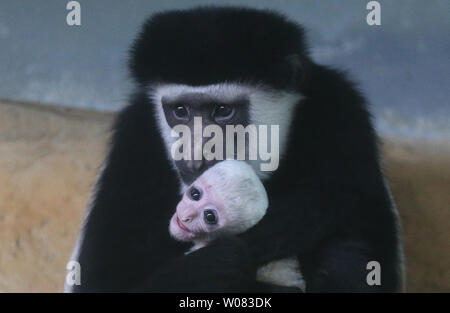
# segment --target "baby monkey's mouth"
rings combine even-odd
[[[182,233],[175,234],[175,237],[179,239],[184,241],[187,240],[191,241],[196,240],[202,240],[206,238],[210,235],[210,232],[200,229],[191,229],[183,223],[181,219],[177,216],[174,219],[176,224],[175,224]]]
[[[183,230],[189,233],[194,233],[184,225],[181,221],[178,216],[177,216],[176,220],[179,227]]]

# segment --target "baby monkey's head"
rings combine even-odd
[[[201,246],[216,238],[226,234],[238,234],[243,232],[256,224],[265,214],[268,204],[267,194],[263,185],[251,167],[243,161],[227,160],[218,163],[206,171],[188,187],[177,207],[176,212],[171,219],[169,229],[172,236],[176,239],[182,241],[190,241]]]

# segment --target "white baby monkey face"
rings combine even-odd
[[[190,241],[196,244],[205,244],[223,235],[242,233],[259,222],[264,215],[268,206],[267,194],[263,185],[251,166],[242,161],[232,160],[226,160],[216,164],[207,170],[187,189],[177,207],[176,212],[171,219],[169,227],[170,234],[177,240]]]
[[[172,236],[176,239],[183,241],[192,241],[214,237],[213,234],[227,225],[227,215],[224,209],[224,205],[219,193],[215,190],[215,186],[211,185],[202,175],[186,190],[181,201],[177,204],[176,212],[171,219],[169,229]]]

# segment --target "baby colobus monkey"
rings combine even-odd
[[[268,200],[265,188],[251,167],[242,161],[226,160],[215,165],[206,171],[188,187],[177,207],[176,212],[171,219],[169,229],[172,236],[177,240],[195,243],[190,252],[205,246],[215,238],[225,235],[233,235],[242,233],[260,221],[265,214],[268,206]]]
[[[216,238],[227,235],[236,235],[244,232],[259,222],[265,214],[268,206],[268,198],[265,188],[251,166],[242,161],[228,160],[218,163],[206,171],[187,188],[183,195],[182,200],[178,203],[175,214],[171,218],[169,228],[170,233],[176,240],[190,242],[194,242],[193,247],[186,254],[190,253],[207,245]],[[258,269],[257,276],[258,281],[264,282],[287,287],[296,287],[304,290],[304,282],[300,273],[297,259],[284,259],[278,261],[274,261]]]

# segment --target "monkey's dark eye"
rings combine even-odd
[[[217,215],[215,210],[214,210],[209,209],[204,211],[204,219],[205,223],[212,225],[217,224]]]
[[[199,201],[201,198],[201,191],[198,189],[194,187],[192,187],[189,192],[190,198],[195,201]]]
[[[213,112],[213,118],[217,121],[229,119],[234,115],[234,109],[232,106],[223,104],[216,105]]]
[[[178,105],[173,109],[174,115],[177,119],[183,119],[183,120],[187,119],[189,114],[187,108],[183,105]]]

